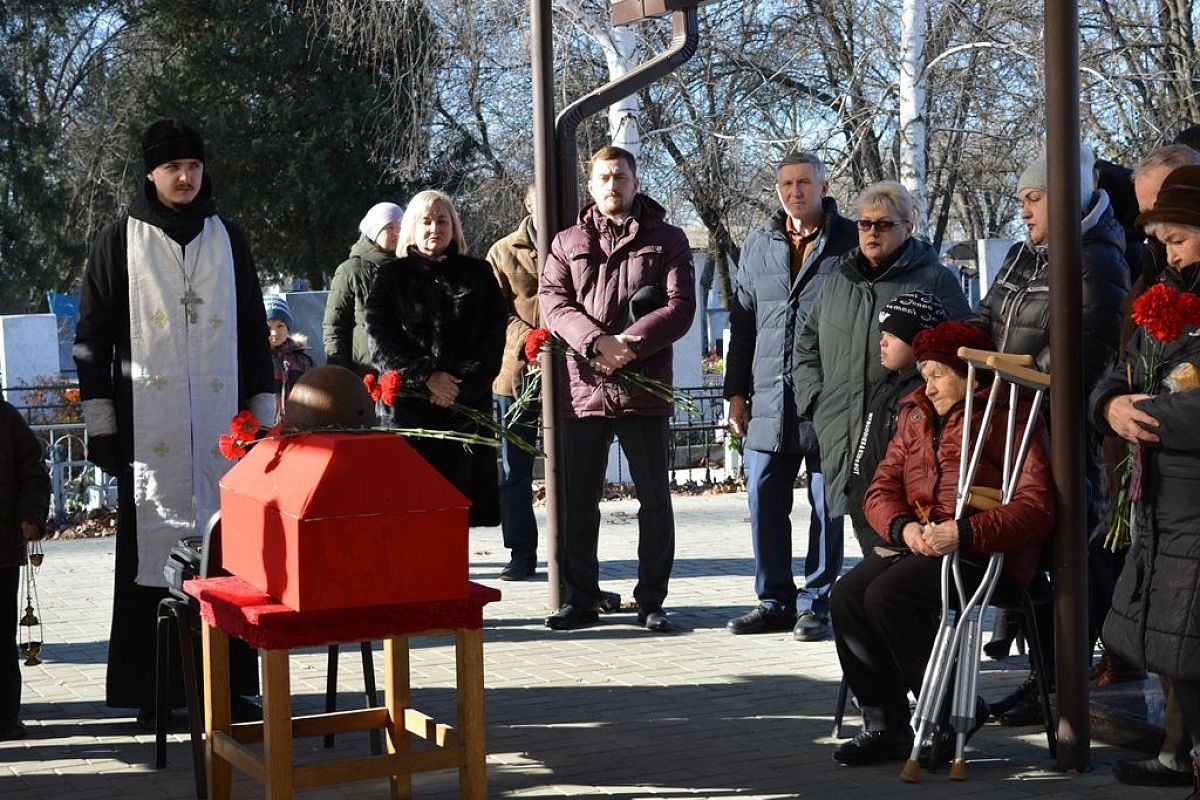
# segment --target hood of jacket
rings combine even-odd
[[[377,266],[395,257],[394,253],[382,249],[372,241],[361,234],[350,249],[348,257],[360,259],[370,262]]]
[[[211,181],[205,173],[199,191],[191,203],[178,210],[169,208],[158,199],[154,184],[146,177],[139,192],[135,194],[127,211],[131,217],[159,228],[178,244],[185,245],[197,236],[203,228],[205,219],[216,214]]]
[[[922,239],[910,237],[879,273],[872,273],[866,264],[859,248],[850,251],[843,260],[841,267],[845,275],[856,283],[874,283],[886,278],[892,278],[921,268],[940,265],[940,260],[936,251],[931,244]]]

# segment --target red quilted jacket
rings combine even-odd
[[[898,520],[919,521],[918,502],[933,523],[953,519],[960,458],[964,405],[961,401],[949,411],[938,431],[936,413],[922,385],[903,399],[897,428],[864,499],[864,512],[872,528],[893,545],[904,547],[904,543],[893,538]],[[1046,427],[1039,419],[1011,502],[982,513],[967,509],[972,536],[971,553],[1004,552],[1004,572],[1015,581],[1027,585],[1037,569],[1042,543],[1053,527],[1055,503]],[[996,409],[972,485],[1000,488],[1008,404],[1000,403]],[[986,403],[986,388],[975,395],[971,436],[974,442]],[[1018,442],[1030,409],[1023,402],[1018,409],[1016,438]]]

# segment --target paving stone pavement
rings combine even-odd
[[[733,637],[724,631],[725,621],[753,606],[753,569],[744,494],[676,497],[677,560],[667,603],[678,631],[664,636],[635,627],[632,614],[608,615],[593,629],[555,633],[544,628],[546,579],[505,584],[493,578],[508,559],[497,529],[476,529],[471,534],[471,578],[501,588],[505,598],[486,609],[485,654],[490,796],[500,798],[823,798],[827,797],[1116,798],[1183,797],[1183,790],[1136,789],[1113,782],[1108,768],[1131,752],[1093,743],[1093,771],[1078,776],[1055,773],[1040,730],[986,726],[971,743],[967,783],[951,783],[945,775],[923,773],[916,787],[898,781],[899,764],[844,769],[830,760],[832,713],[840,672],[832,642],[798,643],[788,634]],[[49,542],[39,582],[46,641],[43,665],[25,669],[24,714],[31,734],[25,741],[0,743],[0,796],[6,800],[194,797],[185,723],[174,726],[165,770],[153,769],[153,736],[138,731],[125,712],[103,706],[106,645],[110,614],[113,540]],[[629,597],[636,577],[636,501],[614,501],[602,505],[601,557],[603,586]],[[413,640],[414,706],[448,722],[453,716],[453,650],[449,638]],[[315,650],[295,654],[291,661],[297,714],[323,710],[325,653]],[[363,681],[357,653],[349,649],[340,656],[339,708],[360,704]],[[1025,676],[1022,664],[987,662],[980,680],[985,697],[998,697]],[[322,751],[320,739],[296,742],[301,759],[368,753],[366,734],[340,736],[333,751]],[[299,793],[304,798],[386,798],[386,782],[368,781]],[[456,772],[446,771],[414,778],[414,798],[456,798]],[[261,787],[237,775],[234,797],[262,797]],[[794,519],[808,519],[801,491]],[[805,552],[804,530],[797,530],[797,552]],[[851,564],[858,547],[850,541],[846,557]]]

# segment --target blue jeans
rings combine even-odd
[[[499,487],[499,500],[503,543],[510,551],[512,560],[532,568],[536,565],[538,533],[533,506],[532,481],[535,456],[502,439],[501,448],[501,469]],[[511,429],[526,442],[536,445],[539,420],[539,408],[527,406]],[[494,404],[498,418],[507,413],[514,403],[514,398],[494,394]]]
[[[772,453],[747,449],[744,458],[748,493],[752,539],[756,569],[755,588],[760,604],[772,610],[804,612],[810,609],[823,618],[829,614],[829,593],[841,570],[843,559],[843,517],[830,517],[826,508],[819,452],[815,450],[805,453]],[[797,591],[792,569],[792,530],[790,516],[793,505],[794,483],[802,464],[808,464],[808,498],[811,510],[807,551],[804,568],[804,586]]]

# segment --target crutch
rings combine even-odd
[[[955,519],[960,518],[968,505],[984,510],[1009,500],[1017,483],[1044,393],[1049,384],[1049,376],[1027,368],[1031,357],[960,348],[959,355],[968,365],[961,457],[956,494]],[[958,665],[949,723],[956,733],[956,756],[951,767],[951,778],[959,780],[965,778],[965,762],[962,757],[968,732],[974,727],[981,617],[994,591],[1003,562],[1002,554],[992,553],[977,590],[968,598],[962,580],[958,551],[944,558],[941,567],[942,612],[937,633],[912,720],[916,733],[910,758],[900,775],[908,782],[917,780],[919,748],[931,727],[931,767],[936,767],[941,736],[938,716],[946,697],[952,672]],[[1002,381],[1011,384],[1000,490],[972,485],[988,434]],[[970,448],[976,367],[992,368],[994,377],[974,447]],[[1034,399],[1018,451],[1013,455],[1018,391],[1022,386],[1034,390]],[[950,579],[954,582],[959,608],[957,614],[950,603]]]

